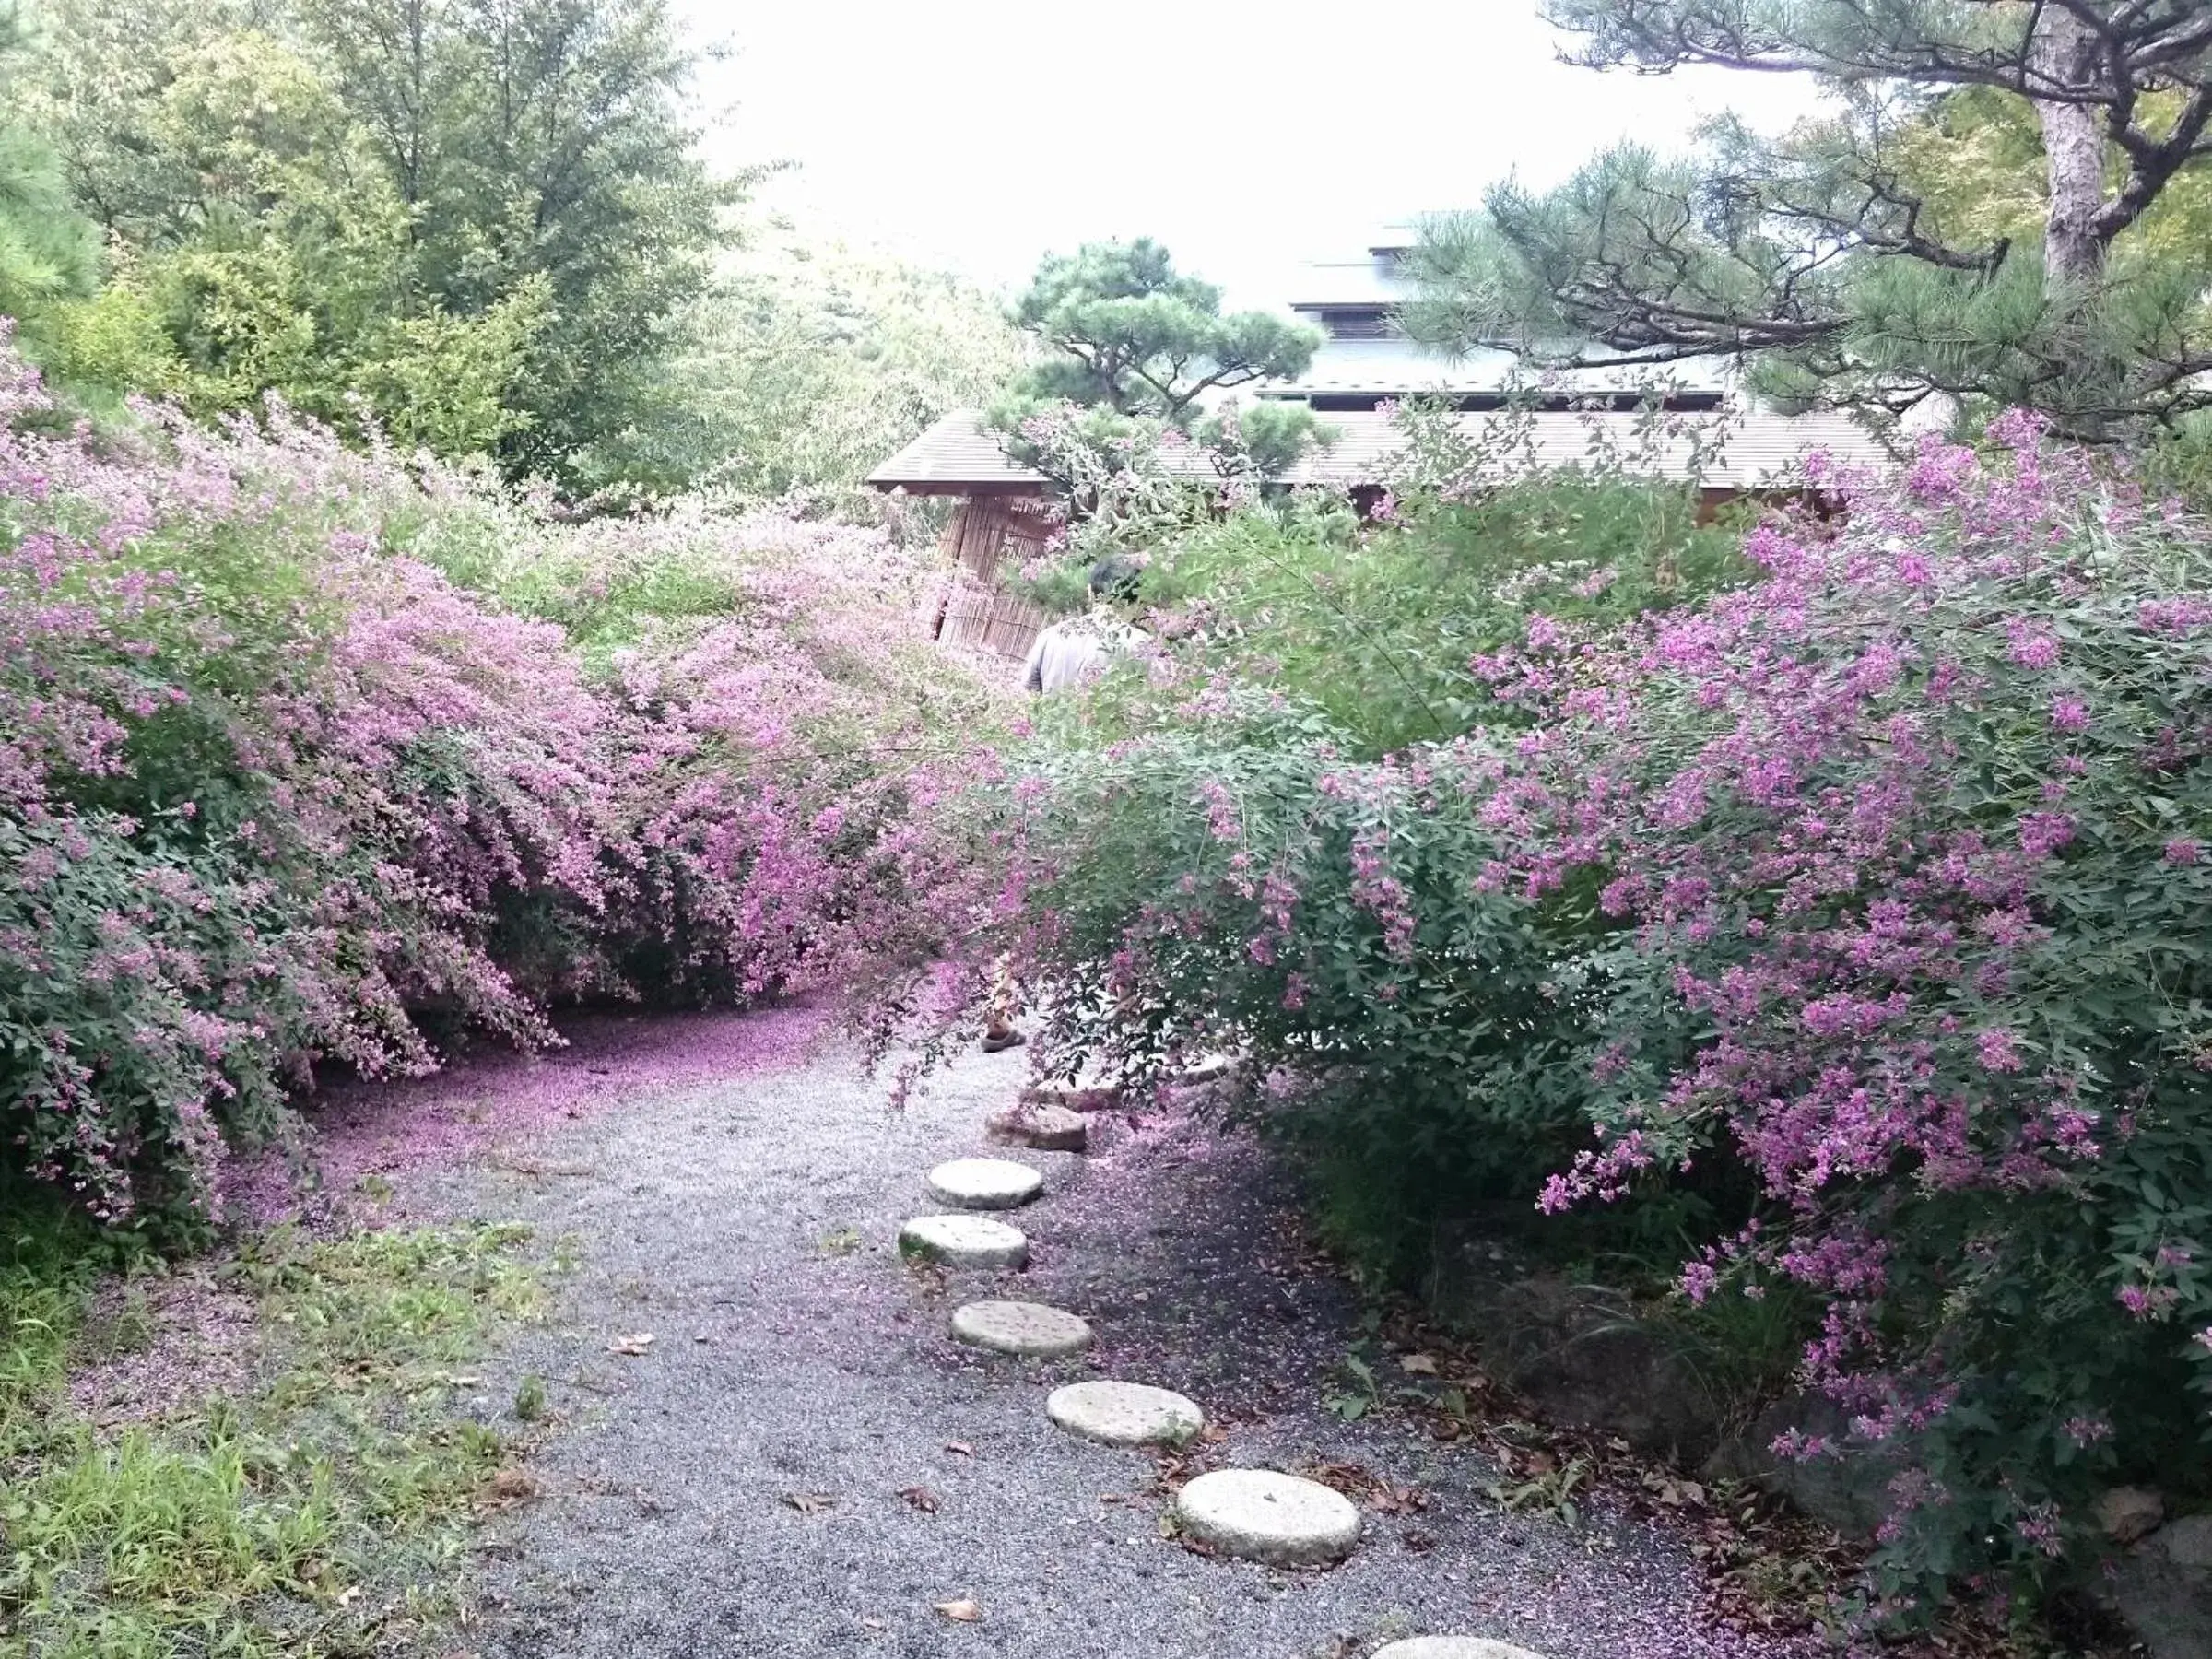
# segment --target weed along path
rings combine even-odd
[[[1300,1249],[1287,1194],[1265,1156],[1170,1118],[1093,1113],[1088,1154],[992,1145],[984,1121],[1019,1096],[1025,1054],[967,1058],[897,1112],[832,1037],[785,1026],[759,1054],[721,1069],[696,1057],[637,1081],[634,1067],[601,1067],[602,1094],[391,1178],[393,1208],[423,1218],[524,1220],[571,1262],[548,1322],[521,1329],[485,1371],[480,1409],[531,1442],[525,1470],[477,1529],[469,1618],[448,1646],[488,1659],[752,1655],[1004,1655],[1018,1659],[1346,1659],[1416,1637],[1486,1638],[1555,1659],[1665,1659],[1794,1653],[1811,1645],[1741,1635],[1708,1618],[1684,1538],[1629,1518],[1506,1512],[1482,1493],[1495,1465],[1383,1410],[1349,1421],[1328,1406],[1361,1326],[1357,1300]],[[1401,1649],[1413,1659],[1518,1659],[1509,1647]],[[637,1022],[679,1049],[701,1047],[682,1022]],[[908,1222],[952,1216],[915,1249]]]

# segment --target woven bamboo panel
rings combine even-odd
[[[1018,660],[1025,657],[1046,618],[1035,605],[1002,590],[999,583],[1042,550],[1051,523],[1044,503],[1030,498],[982,497],[963,500],[948,521],[940,538],[940,549],[954,568],[950,588],[935,616],[935,638],[948,646],[984,651]]]
[[[940,642],[954,647],[983,650],[1015,659],[1024,658],[1044,623],[1044,615],[1036,606],[1020,597],[963,582],[955,587],[947,598],[937,634]]]
[[[1046,521],[1038,502],[1023,498],[972,498],[962,502],[948,521],[940,539],[940,547],[948,559],[986,587],[994,583],[1006,565],[1018,569],[1041,548],[1047,533]]]

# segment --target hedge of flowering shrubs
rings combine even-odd
[[[1224,1041],[1248,1042],[1286,1110],[1330,1115],[1336,1146],[1398,1173],[1394,1200],[1416,1206],[1510,1189],[1542,1213],[1650,1210],[1697,1239],[1679,1282],[1688,1299],[1771,1298],[1809,1309],[1799,1381],[1841,1406],[1848,1433],[1781,1445],[1787,1455],[1874,1459],[1892,1498],[1871,1585],[1880,1612],[1909,1618],[1962,1583],[2028,1591],[2065,1579],[2103,1546],[2089,1503],[2102,1487],[2139,1479],[2185,1510],[2212,1494],[2212,534],[2011,419],[1986,452],[1931,443],[1898,478],[1820,478],[1849,515],[1772,520],[1744,543],[1757,579],[1631,621],[1565,620],[1534,602],[1516,640],[1469,655],[1466,676],[1491,700],[1465,735],[1359,761],[1328,720],[1297,699],[1218,679],[1194,695],[1173,647],[1100,741],[1038,753],[1000,807],[1027,903],[1010,939],[1041,985],[1108,985],[1114,996],[1062,999],[1072,1039],[1109,1043],[1139,1065]]]
[[[941,877],[966,869],[923,832],[915,805],[944,785],[934,731],[987,709],[982,684],[941,658],[924,696],[911,656],[914,569],[875,534],[704,513],[567,527],[470,479],[343,448],[324,429],[277,414],[211,433],[149,407],[135,433],[104,438],[60,427],[40,383],[0,342],[0,1147],[108,1217],[205,1215],[217,1200],[226,1147],[286,1130],[288,1090],[325,1060],[371,1074],[421,1070],[461,1027],[540,1044],[551,999],[594,994],[748,997],[823,982],[862,959],[926,950]]]

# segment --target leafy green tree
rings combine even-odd
[[[651,404],[658,370],[681,341],[674,321],[708,286],[724,209],[737,199],[739,184],[712,177],[698,154],[684,104],[694,57],[680,42],[663,0],[297,0],[307,31],[334,63],[340,99],[366,130],[412,220],[423,288],[458,315],[481,315],[531,278],[542,279],[550,301],[544,325],[531,334],[514,400],[530,417],[502,444],[502,458],[515,471],[543,471],[589,483],[594,451],[622,440]]]
[[[1773,144],[1731,120],[1714,124],[1698,155],[1676,161],[1631,146],[1600,156],[1560,190],[1541,194],[1510,184],[1491,194],[1485,216],[1440,222],[1417,260],[1422,297],[1407,312],[1415,334],[1443,343],[1500,338],[1560,361],[1600,351],[1653,363],[1724,351],[1760,359],[1775,386],[1899,410],[1936,393],[2041,406],[2083,435],[2114,435],[2212,404],[2212,249],[2184,237],[2149,237],[2168,193],[2192,190],[2212,149],[2212,14],[2192,0],[1549,0],[1549,16],[1585,39],[1583,63],[1654,72],[1699,65],[1818,76],[1838,94],[1836,112]],[[2041,172],[2030,210],[2009,218],[1958,211],[1925,164],[1944,147],[1929,141],[1961,94],[1996,102],[2011,125],[1982,135],[2018,204],[2017,168]]]
[[[2005,239],[2023,247],[2041,238],[2048,207],[2048,169],[2036,110],[2026,99],[1994,88],[1970,86],[1941,96],[1920,120],[1897,132],[1894,150],[1899,176],[1924,206],[1924,219],[1932,233],[1947,241],[1982,246]],[[2142,216],[2114,245],[2113,257],[2122,261],[2171,259],[2212,240],[2212,159],[2198,159],[2179,170]],[[2152,93],[2143,100],[2152,119],[2170,124],[2180,112],[2178,94]],[[2108,181],[2116,170],[2108,158]]]
[[[662,382],[663,414],[641,422],[629,445],[607,456],[608,466],[624,477],[663,488],[688,478],[749,496],[801,499],[818,508],[862,506],[861,482],[877,465],[947,412],[987,406],[1024,364],[1025,343],[991,298],[950,276],[808,238],[781,219],[763,219],[742,228],[741,243],[726,255],[713,285],[679,321],[686,346],[669,359]]]
[[[107,311],[153,316],[175,351],[187,395],[203,407],[236,406],[269,389],[339,420],[362,404],[398,436],[451,452],[491,448],[512,474],[547,473],[575,488],[600,484],[600,456],[657,408],[652,394],[677,342],[675,321],[704,286],[722,210],[736,186],[710,176],[696,153],[682,101],[690,64],[659,0],[76,0],[41,17],[43,72],[31,94],[36,118],[62,151],[74,194],[130,254],[128,294]]]
[[[1012,310],[1015,323],[1037,336],[1046,354],[1018,383],[1017,395],[1034,402],[1061,400],[1108,407],[1123,415],[1158,417],[1179,428],[1187,425],[1206,393],[1302,373],[1320,343],[1316,333],[1265,312],[1221,313],[1219,288],[1175,272],[1168,251],[1147,238],[1131,242],[1088,243],[1072,256],[1048,255]]]

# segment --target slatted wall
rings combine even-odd
[[[939,546],[957,571],[935,621],[935,637],[947,645],[982,649],[1018,660],[1024,657],[1046,621],[1042,610],[1027,600],[999,589],[1001,577],[1018,571],[1042,548],[1048,531],[1045,503],[1030,497],[982,497],[964,500],[946,525]]]

